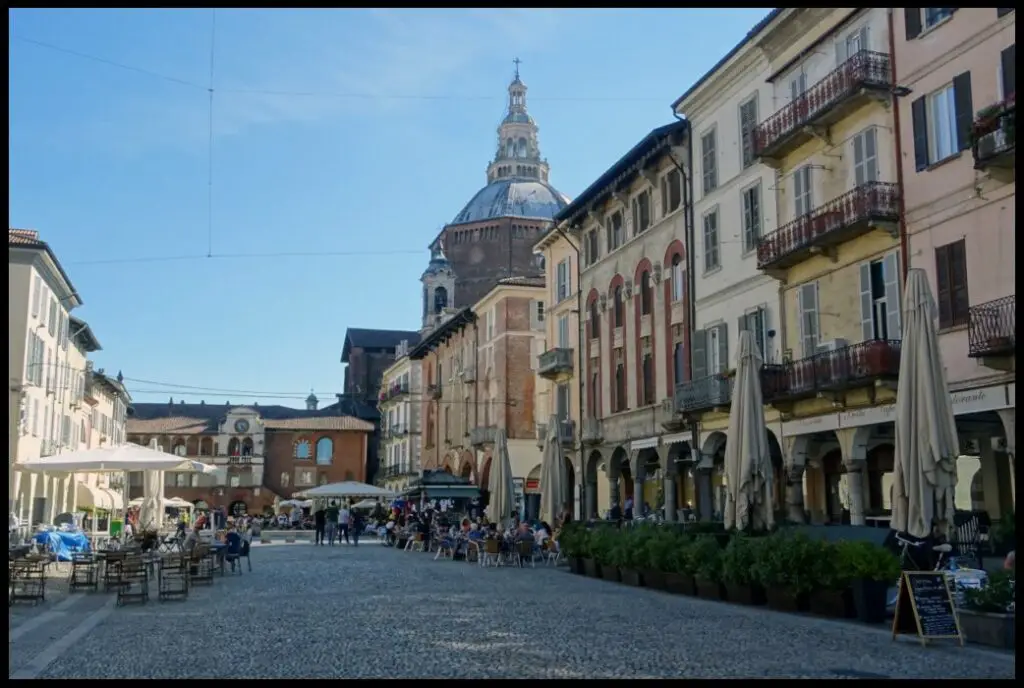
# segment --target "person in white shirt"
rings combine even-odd
[[[347,505],[343,505],[339,513],[339,527],[341,532],[341,536],[344,540],[346,544],[350,544],[349,534],[351,515]]]

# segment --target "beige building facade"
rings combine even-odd
[[[381,419],[380,468],[378,472],[378,482],[388,490],[399,492],[407,487],[413,478],[421,475],[420,439],[421,425],[421,400],[423,392],[421,361],[409,357],[411,347],[404,341],[396,350],[396,362],[384,372],[378,402]]]

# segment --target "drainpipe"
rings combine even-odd
[[[583,514],[586,507],[586,489],[587,475],[584,452],[583,429],[585,419],[584,398],[585,371],[584,366],[584,317],[582,299],[581,261],[581,250],[571,239],[562,228],[560,223],[556,223],[555,229],[567,242],[573,249],[576,255],[576,261],[575,278],[577,287],[576,292],[576,308],[578,327],[577,360],[576,364],[577,370],[576,374],[578,381],[577,390],[578,394],[579,422],[577,429],[577,440],[579,448],[579,465],[581,475],[575,477],[581,486],[580,493],[580,509],[579,518],[586,521],[590,514]],[[572,492],[575,499],[575,485]]]
[[[896,178],[899,189],[898,198],[898,220],[902,274],[905,281],[909,267],[909,241],[906,229],[904,190],[902,143],[899,103],[899,91],[896,87],[897,77],[895,54],[894,9],[889,7],[887,11],[889,42],[890,75],[893,86],[892,93],[892,101],[894,136],[894,149],[896,161]]]

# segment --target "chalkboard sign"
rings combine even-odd
[[[962,646],[963,642],[958,619],[945,572],[931,571],[929,572],[903,572],[900,580],[893,627],[893,637],[899,634],[915,634],[924,642],[931,639],[957,639]]]

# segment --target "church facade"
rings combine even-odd
[[[421,278],[423,285],[423,330],[433,330],[450,314],[477,303],[502,279],[544,275],[532,247],[542,234],[551,227],[553,218],[570,201],[549,184],[549,163],[541,156],[537,124],[527,111],[527,87],[520,78],[517,65],[516,74],[509,86],[506,115],[498,128],[496,153],[486,168],[487,184],[479,190],[430,245],[431,262]]]

